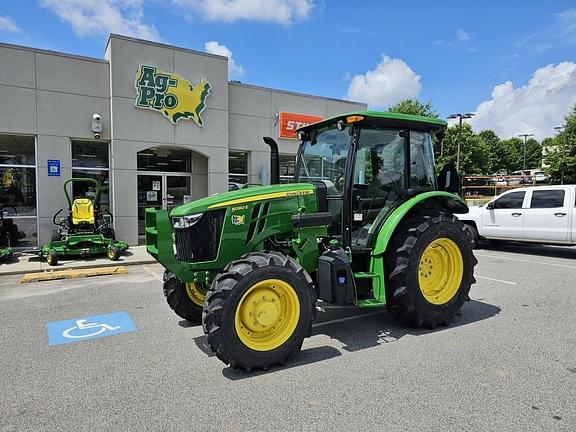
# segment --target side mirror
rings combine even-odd
[[[494,202],[489,202],[486,207],[488,210],[492,210],[496,207],[494,207]]]

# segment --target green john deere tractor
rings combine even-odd
[[[55,266],[61,256],[87,257],[100,254],[106,254],[110,260],[117,261],[121,253],[128,249],[128,243],[116,240],[114,230],[112,226],[112,215],[107,211],[102,209],[100,205],[100,195],[104,188],[97,180],[90,178],[71,178],[66,180],[63,187],[68,205],[68,211],[67,216],[57,219],[64,209],[60,209],[53,217],[53,222],[56,228],[52,233],[51,241],[41,246],[39,253],[40,257],[45,257],[49,265]],[[67,188],[69,184],[81,184],[87,189],[93,189],[89,198],[88,193],[84,196],[71,198]]]
[[[165,267],[164,290],[168,302],[177,314],[191,321],[201,321],[210,347],[224,363],[247,370],[284,363],[291,354],[299,350],[305,337],[310,336],[317,298],[328,303],[369,308],[386,306],[393,316],[410,326],[434,328],[448,323],[467,301],[476,262],[465,228],[452,214],[468,212],[467,204],[455,194],[437,188],[433,152],[433,137],[443,139],[446,123],[438,119],[393,113],[359,112],[333,117],[301,128],[298,133],[301,140],[297,161],[294,184],[279,184],[277,146],[272,138],[263,138],[271,148],[271,185],[242,189],[204,198],[167,211],[146,209],[147,251]],[[458,179],[454,172],[451,181],[444,182],[446,187]]]

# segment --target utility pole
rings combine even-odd
[[[458,118],[459,120],[459,130],[458,135],[457,152],[456,171],[459,172],[460,164],[460,153],[462,134],[462,123],[463,119],[467,119],[471,118],[476,114],[474,113],[468,113],[464,114],[456,113],[457,114],[452,114],[447,117],[449,119],[454,119]]]
[[[561,176],[561,183],[563,186],[564,182],[564,169],[565,157],[566,137],[566,125],[562,125],[564,126],[558,126],[553,128],[559,132],[564,132],[563,136],[561,154],[560,172]]]
[[[518,137],[524,137],[523,157],[523,171],[526,170],[526,152],[527,138],[530,137],[534,136],[534,134],[519,134]]]

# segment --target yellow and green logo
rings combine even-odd
[[[174,73],[170,73],[159,70],[155,67],[142,65],[136,73],[135,84],[137,95],[135,106],[139,108],[148,109],[160,112],[175,125],[181,119],[192,119],[198,126],[203,127],[201,115],[206,106],[206,99],[210,93],[211,85],[207,80],[203,79],[195,85]]]
[[[244,225],[245,223],[246,217],[243,213],[243,215],[232,215],[231,217],[231,221],[233,225]]]

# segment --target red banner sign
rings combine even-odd
[[[296,130],[301,127],[306,125],[312,123],[319,121],[324,118],[320,116],[299,114],[297,113],[283,112],[279,112],[279,137],[287,139],[297,139]]]

